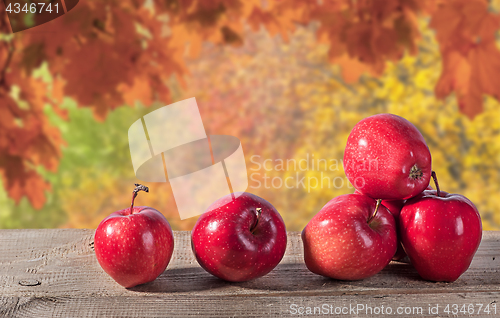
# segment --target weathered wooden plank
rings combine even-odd
[[[309,311],[317,316],[334,315],[345,317],[452,317],[499,317],[500,311],[498,307],[499,293],[487,293],[469,293],[410,295],[379,295],[313,296],[306,297],[292,296],[274,297],[266,296],[256,297],[246,296],[230,297],[177,295],[172,297],[158,296],[150,296],[74,297],[20,297],[0,298],[0,317],[19,318],[50,317],[188,317],[272,317],[305,316]],[[489,314],[483,310],[488,306]],[[445,312],[447,304],[449,312]],[[460,312],[462,308],[466,313]]]
[[[181,316],[189,313],[213,316],[241,315],[245,316],[282,315],[290,314],[290,305],[317,306],[324,303],[351,304],[419,305],[424,306],[449,303],[465,304],[471,302],[488,304],[500,300],[500,232],[484,232],[481,246],[469,270],[455,283],[434,283],[421,280],[411,265],[394,262],[374,277],[354,282],[338,281],[318,276],[308,271],[303,262],[303,249],[299,232],[290,232],[286,255],[278,267],[266,276],[253,281],[241,283],[227,283],[208,274],[198,265],[191,251],[189,232],[175,232],[175,246],[173,258],[166,271],[154,282],[129,289],[122,288],[103,272],[96,260],[92,247],[93,230],[58,230],[0,230],[0,316],[11,317],[23,317],[52,316],[56,317],[113,316],[133,317],[135,312],[144,317],[170,315]]]

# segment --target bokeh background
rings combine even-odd
[[[466,0],[308,1],[140,0],[102,1],[86,0],[60,18],[22,32],[12,33],[7,16],[3,14],[0,30],[0,170],[2,177],[0,192],[0,228],[95,228],[106,215],[129,206],[135,178],[128,145],[127,132],[131,124],[142,116],[164,105],[196,96],[207,134],[231,134],[241,139],[249,176],[249,191],[270,201],[282,215],[289,230],[301,230],[326,202],[338,195],[354,192],[345,177],[341,161],[347,136],[357,121],[373,114],[387,112],[403,116],[417,126],[427,141],[442,190],[464,194],[475,203],[482,217],[484,229],[500,230],[500,211],[498,201],[500,190],[500,29],[500,1]],[[139,195],[135,204],[155,207],[165,215],[175,230],[191,230],[197,218],[180,220],[169,183],[145,183],[152,191]],[[328,186],[313,182],[325,177],[330,179]],[[306,169],[286,163],[302,162]],[[282,182],[288,177],[291,189]]]

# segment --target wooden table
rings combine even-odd
[[[243,283],[228,283],[211,276],[198,265],[191,251],[189,232],[175,232],[175,250],[167,270],[153,282],[130,289],[125,289],[114,282],[98,265],[92,246],[94,230],[58,229],[41,230],[0,230],[0,317],[181,317],[188,316],[223,317],[306,316],[309,310],[325,316],[339,314],[344,317],[386,317],[390,307],[393,317],[421,317],[452,316],[455,308],[459,317],[500,317],[500,232],[484,232],[481,245],[470,268],[460,279],[453,283],[434,283],[421,280],[415,270],[408,264],[394,262],[374,277],[360,281],[350,282],[338,281],[322,277],[309,272],[304,264],[302,243],[298,232],[289,233],[289,241],[285,257],[275,270],[260,279]],[[436,309],[437,305],[438,315],[429,312],[429,307]],[[473,310],[474,314],[465,313],[460,309]],[[490,315],[484,312],[485,307],[490,310]],[[493,311],[498,305],[497,314]],[[447,304],[449,313],[445,311]]]

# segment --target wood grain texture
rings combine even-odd
[[[308,271],[303,261],[303,247],[299,232],[289,232],[287,250],[281,263],[269,274],[253,281],[241,283],[228,283],[211,276],[198,265],[191,250],[189,232],[175,232],[175,247],[172,259],[166,271],[153,282],[126,290],[113,281],[99,266],[92,248],[94,230],[55,229],[51,230],[0,230],[0,317],[145,317],[192,316],[217,317],[240,316],[256,317],[267,316],[293,316],[294,308],[330,306],[335,307],[362,305],[374,307],[389,306],[395,311],[399,307],[421,307],[423,311],[419,317],[434,316],[427,311],[429,306],[440,305],[439,317],[454,316],[441,311],[446,304],[495,304],[500,301],[500,232],[484,232],[481,245],[469,270],[454,283],[434,283],[421,280],[415,270],[408,264],[393,262],[377,275],[364,280],[352,282],[337,281],[316,275]],[[341,316],[372,316],[363,311],[355,314],[351,313]],[[486,316],[495,317],[483,314],[473,316],[479,317]],[[500,316],[500,305],[496,316]]]

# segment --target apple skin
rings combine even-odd
[[[382,200],[380,204],[384,205],[395,218],[399,217],[400,212],[406,201],[407,200]],[[354,194],[363,194],[362,192],[356,189],[355,188]]]
[[[382,200],[381,204],[383,204],[391,213],[394,217],[396,222],[396,226],[398,234],[398,246],[395,254],[392,259],[392,260],[396,261],[407,262],[409,261],[403,259],[408,256],[407,255],[401,242],[399,230],[399,216],[402,209],[407,200]],[[433,189],[429,184],[426,188],[426,190],[431,190]],[[355,192],[356,193],[357,189]]]
[[[436,190],[427,190],[417,196],[407,201],[400,214],[399,224],[402,243],[413,265],[421,277],[426,280],[452,282],[458,279],[468,268],[479,246],[482,236],[482,227],[480,215],[472,202],[462,195],[456,194],[451,194],[441,191],[439,197]]]
[[[431,176],[431,154],[423,137],[416,127],[407,120],[399,116],[391,114],[379,114],[365,118],[355,125],[348,138],[344,154],[344,167],[347,178],[357,190],[375,199],[392,200],[404,200],[415,196],[423,191],[429,184]]]
[[[277,266],[283,257],[286,249],[287,241],[287,236],[285,224],[277,210],[267,201],[255,195],[245,192],[239,192],[234,200],[231,194],[223,197],[213,203],[197,221],[192,231],[192,248],[195,256],[201,267],[211,274],[221,279],[232,282],[241,282],[251,280],[265,275]],[[261,215],[258,219],[257,208],[261,208]]]
[[[400,213],[403,207],[406,202],[406,200],[382,200],[381,204],[383,205],[390,211],[394,218],[396,223],[396,227],[398,240],[397,250],[392,258],[392,260],[399,261],[403,259],[407,256],[402,245],[400,238],[398,222]]]
[[[307,268],[314,273],[339,280],[360,280],[374,275],[383,269],[391,260],[396,251],[397,243],[396,225],[394,218],[385,206],[380,205],[375,217],[369,225],[368,221],[375,211],[376,201],[368,196],[360,194],[347,194],[336,197],[330,201],[311,219],[302,232],[302,238],[304,246],[304,258]]]
[[[386,207],[393,216],[395,220],[396,225],[396,229],[398,233],[398,243],[397,250],[391,260],[399,261],[407,256],[401,243],[399,237],[400,237],[399,232],[399,228],[397,225],[400,212],[406,201],[407,200],[381,200],[381,204]],[[356,190],[355,189],[354,194],[362,194],[360,191]]]
[[[119,284],[127,288],[153,281],[165,270],[171,258],[174,247],[173,233],[167,219],[158,211],[150,207],[138,206],[133,208],[131,213],[129,208],[114,212],[102,220],[95,232],[94,247],[97,259],[102,269]]]

